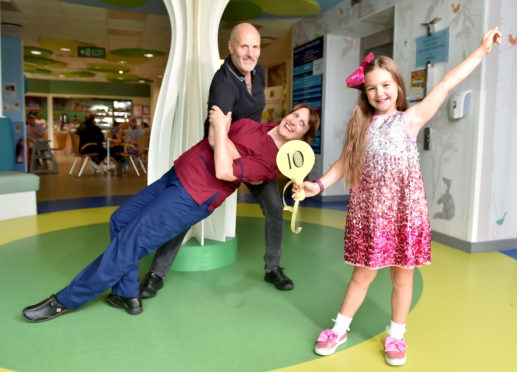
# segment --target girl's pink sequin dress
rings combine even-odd
[[[409,133],[405,115],[402,111],[391,114],[374,116],[369,129],[367,148],[362,177],[358,185],[351,189],[348,214],[346,219],[344,260],[349,264],[374,268],[380,268],[388,266],[395,266],[408,268],[431,263],[430,243],[431,239],[430,225],[424,187],[419,164],[419,156],[416,141]]]

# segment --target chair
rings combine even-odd
[[[69,134],[68,132],[56,132],[58,133],[54,133],[54,140],[53,145],[55,146],[51,148],[55,156],[58,157],[59,153],[63,154],[66,158],[68,161],[68,157],[71,153],[66,151]]]
[[[78,177],[82,177],[81,176],[88,161],[89,160],[93,161],[91,156],[97,156],[100,154],[96,153],[83,154],[79,151],[83,150],[89,146],[96,146],[97,144],[93,142],[85,143],[81,148],[79,147],[80,141],[80,137],[75,133],[70,133],[71,142],[72,146],[71,145],[72,152],[75,157],[71,168],[68,175],[73,175],[73,172],[78,161],[82,161],[82,165],[78,174]]]
[[[147,174],[147,170],[142,159],[145,159],[148,151],[150,136],[149,134],[145,134],[137,139],[135,143],[124,144],[124,151],[116,154],[124,157],[124,158],[129,160],[133,167],[137,176],[141,176],[136,163],[137,160],[140,165],[144,174]],[[131,149],[135,150],[131,153]]]
[[[31,173],[58,173],[57,166],[54,156],[53,152],[49,145],[49,141],[45,140],[35,139],[32,142],[31,158],[30,163],[30,169],[29,167]]]

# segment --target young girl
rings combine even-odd
[[[479,47],[467,58],[445,75],[442,79],[421,102],[407,109],[404,83],[400,71],[392,59],[382,56],[372,61],[374,55],[367,56],[360,67],[347,80],[347,85],[361,90],[361,94],[348,127],[343,151],[339,158],[321,178],[313,182],[305,182],[301,185],[307,196],[314,196],[343,178],[351,185],[349,208],[346,222],[344,261],[355,266],[354,270],[333,328],[320,332],[314,351],[321,355],[330,355],[347,340],[347,334],[354,315],[364,300],[369,286],[374,279],[379,268],[390,267],[393,290],[391,299],[392,319],[387,329],[388,336],[385,341],[385,359],[389,365],[403,365],[406,360],[406,346],[404,339],[407,318],[412,298],[413,269],[431,262],[430,243],[431,239],[430,226],[423,182],[420,171],[416,137],[419,131],[434,115],[453,88],[466,78],[501,39],[501,34],[497,27],[486,32]]]

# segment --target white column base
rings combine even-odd
[[[37,214],[36,191],[25,191],[27,192],[10,193],[4,194],[0,194],[0,221],[21,217],[35,215]]]

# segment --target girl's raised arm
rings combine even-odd
[[[450,92],[472,72],[476,68],[486,55],[490,53],[494,44],[501,44],[501,33],[496,26],[485,33],[478,48],[463,61],[450,70],[421,102],[411,107],[406,111],[408,118],[410,134],[416,136],[418,132],[436,113]]]

